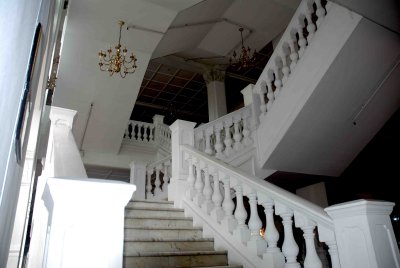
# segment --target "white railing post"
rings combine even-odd
[[[177,120],[170,126],[171,132],[171,144],[172,166],[172,174],[169,185],[168,190],[168,200],[173,201],[177,207],[181,207],[181,202],[184,196],[186,189],[188,175],[188,166],[185,162],[184,155],[181,149],[181,145],[185,145],[194,146],[194,127],[196,123],[181,120]]]
[[[264,211],[266,216],[266,227],[264,236],[268,246],[263,256],[263,261],[266,267],[283,267],[285,262],[285,258],[281,250],[277,245],[279,238],[279,233],[275,225],[274,216],[274,201],[270,198],[263,195],[259,195],[259,203],[264,207]]]
[[[136,190],[133,199],[138,200],[143,200],[145,199],[146,189],[146,165],[144,162],[138,161],[132,161],[130,164],[130,183],[134,185],[136,185]]]
[[[151,177],[153,173],[153,169],[147,169],[147,173],[146,188],[146,199],[151,199],[153,195],[151,191],[152,191],[153,185],[152,187]]]
[[[219,222],[223,219],[225,214],[223,209],[222,206],[223,196],[222,196],[220,188],[219,175],[218,171],[213,168],[214,169],[210,170],[213,177],[213,191],[212,200],[214,205],[214,209],[211,211],[211,215],[215,221]]]
[[[213,194],[213,191],[211,186],[210,177],[209,166],[206,166],[204,169],[204,177],[205,177],[204,181],[205,187],[204,185],[203,193],[205,200],[202,206],[203,212],[204,210],[207,214],[211,214],[210,213],[214,206],[213,207],[213,203],[211,199]]]
[[[221,222],[221,223],[231,234],[237,225],[237,222],[233,214],[232,214],[234,210],[235,206],[231,196],[230,179],[228,175],[224,174],[223,180],[224,186],[224,199],[222,205],[223,209],[225,213],[224,217]]]
[[[282,218],[282,222],[284,229],[284,241],[282,247],[282,251],[286,259],[286,264],[285,262],[284,268],[300,268],[301,266],[297,260],[297,256],[299,252],[299,248],[294,238],[293,231],[293,222],[292,218],[294,214],[293,210],[279,203],[275,203],[276,214]]]
[[[243,243],[247,243],[247,242],[250,238],[250,231],[248,227],[245,222],[247,218],[247,213],[243,203],[243,189],[241,184],[237,184],[234,188],[236,193],[236,207],[234,215],[236,220],[238,224],[233,233],[233,234],[236,238],[237,239]]]
[[[306,252],[304,263],[304,268],[322,268],[322,263],[316,251],[315,244],[315,237],[314,230],[316,226],[316,223],[308,218],[306,215],[299,213],[295,212],[295,226],[303,230],[303,236],[305,240]]]
[[[202,168],[204,167],[204,163],[202,161],[198,161],[195,166],[196,166],[196,173],[195,190],[195,194],[194,203],[201,207],[201,206],[204,201],[203,191],[204,185],[202,177]]]
[[[400,267],[400,258],[399,251],[390,218],[394,203],[379,201],[358,200],[330,206],[325,210],[333,220],[340,260],[341,267],[345,268],[350,267],[377,268],[380,267]],[[333,246],[330,250],[335,250]]]
[[[267,244],[260,234],[260,231],[262,227],[262,222],[258,214],[257,201],[257,193],[254,191],[247,195],[249,199],[250,209],[250,218],[248,224],[250,231],[250,239],[247,243],[247,245],[254,253],[255,251],[258,256],[262,256],[266,248]]]

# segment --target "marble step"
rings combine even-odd
[[[184,217],[184,211],[183,209],[175,208],[148,208],[138,207],[136,208],[126,208],[125,211],[125,217],[129,218],[133,218],[138,217],[138,218],[149,217],[147,218],[156,217],[174,217],[172,218],[180,217]]]
[[[184,240],[170,240],[154,241],[150,239],[148,240],[140,240],[124,241],[124,253],[130,256],[141,255],[142,252],[166,252],[195,251],[210,251],[214,250],[214,246],[213,239],[208,239]]]
[[[133,208],[137,207],[146,208],[174,208],[173,204],[175,204],[171,201],[160,201],[136,200],[132,201],[132,200],[128,203],[127,208]]]
[[[193,226],[192,218],[178,217],[136,217],[134,218],[125,218],[125,227],[152,227],[156,228],[162,227],[160,228],[167,227],[178,227],[189,228]]]
[[[202,228],[180,228],[168,227],[164,228],[142,227],[144,228],[136,227],[130,228],[125,228],[124,239],[127,240],[148,240],[150,239],[154,241],[171,240],[194,240],[202,238]]]
[[[199,251],[195,252],[170,252],[148,253],[145,252],[141,253],[141,256],[134,256],[124,255],[124,267],[127,268],[136,267],[134,268],[143,267],[150,268],[189,267],[202,267],[225,266],[228,264],[227,259],[227,251]]]

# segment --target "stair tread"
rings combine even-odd
[[[155,240],[150,238],[148,239],[125,239],[124,242],[167,242],[165,243],[172,242],[212,242],[215,240],[212,238],[194,238],[190,239],[186,238],[179,239],[168,239],[158,240],[160,239]]]
[[[176,256],[191,256],[210,255],[220,255],[227,254],[227,251],[200,251],[196,250],[198,251],[189,251],[169,252],[142,252],[136,255],[124,254],[124,257],[147,257]]]
[[[130,227],[128,226],[123,227],[126,229],[134,229],[151,230],[193,230],[197,231],[198,230],[202,230],[202,227],[148,227],[150,226],[142,227],[138,227],[134,226]]]
[[[127,207],[124,209],[129,210],[138,210],[155,211],[169,211],[184,212],[184,209],[176,208],[159,208],[143,207]]]
[[[173,206],[174,202],[172,201],[161,201],[145,200],[131,200],[128,202],[133,203],[141,203],[139,202],[148,203],[155,203],[168,204],[172,204]]]
[[[153,220],[151,219],[158,220],[180,220],[191,221],[194,219],[191,217],[175,217],[157,216],[139,216],[135,217],[129,216],[125,216],[126,219],[148,219]]]

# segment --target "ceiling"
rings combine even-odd
[[[216,68],[226,71],[226,82],[227,109],[229,113],[243,106],[243,99],[239,91],[250,83],[255,83],[273,51],[272,43],[286,27],[300,1],[262,0],[245,1],[241,0],[205,0],[180,12],[165,33],[152,54],[152,58],[145,73],[136,102],[131,115],[132,120],[151,122],[154,114],[165,114],[165,123],[170,124],[177,119],[183,119],[203,123],[208,122],[207,88],[202,75],[207,69]],[[256,57],[256,65],[244,70],[237,70],[229,65],[229,60],[235,50],[238,54],[241,44],[240,27],[244,27],[243,36],[245,47],[249,46]],[[156,35],[153,30],[130,24],[129,29],[140,29]]]

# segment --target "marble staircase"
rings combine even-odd
[[[202,228],[194,227],[192,219],[184,216],[184,209],[173,208],[173,202],[161,201],[130,201],[125,210],[124,260],[124,267],[128,268],[131,267],[155,267],[159,268],[166,267],[229,267],[231,268],[239,266],[229,266],[228,261],[227,252],[214,250],[214,242],[212,238],[203,238]]]

